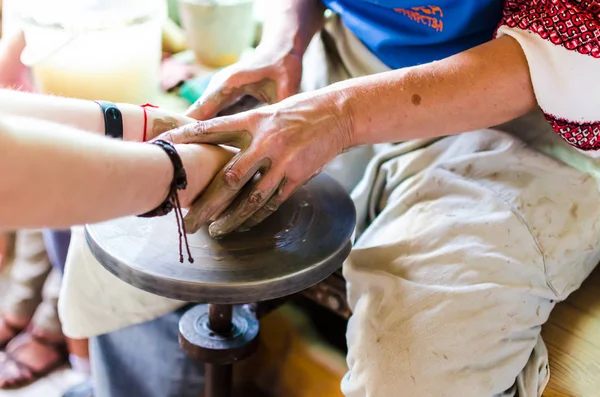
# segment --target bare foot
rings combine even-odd
[[[29,321],[26,319],[21,319],[7,315],[0,315],[0,348],[2,348],[8,344],[14,337],[26,327]]]
[[[67,355],[63,336],[52,335],[34,331],[35,335],[25,332],[19,335],[8,344],[4,353],[0,353],[0,389],[22,387],[47,374],[67,361]]]

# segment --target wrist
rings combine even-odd
[[[324,15],[325,8],[320,0],[287,0],[289,1],[276,0],[270,6],[274,8],[271,11],[271,17],[268,18],[263,27],[263,32],[259,46],[267,49],[271,51],[282,51],[302,57],[314,35],[322,26],[325,18]]]
[[[139,105],[120,103],[116,105],[122,113],[123,123],[123,134],[124,140],[135,141],[141,142],[143,140],[148,141],[153,139],[165,132],[196,121],[194,119],[155,107],[149,106],[145,108]]]
[[[326,101],[325,106],[330,109],[330,112],[335,115],[336,123],[336,134],[341,146],[341,150],[344,151],[356,146],[363,144],[360,140],[357,133],[358,124],[357,115],[354,109],[360,108],[355,103],[356,99],[352,87],[338,87],[330,86],[321,97]]]
[[[274,29],[274,33],[269,33],[269,37],[262,39],[256,49],[256,54],[266,54],[282,58],[286,56],[294,54],[301,57],[304,55],[306,48],[297,38],[292,29],[286,31],[282,29]]]
[[[178,191],[179,199],[183,206],[186,206],[192,203],[197,193],[193,178],[190,178],[190,173],[194,173],[194,163],[196,155],[197,145],[190,145],[180,144],[175,146],[183,165],[183,168],[188,176],[188,186],[184,189]]]
[[[154,161],[150,163],[151,171],[156,189],[151,196],[148,196],[149,203],[142,209],[141,214],[152,210],[158,207],[167,197],[170,191],[171,185],[173,178],[173,167],[168,157],[162,149],[155,145],[147,145],[138,145],[151,154]],[[145,172],[149,172],[147,168]]]
[[[142,141],[144,121],[143,109],[139,106],[130,104],[120,103],[115,104],[121,112],[123,123],[123,139],[127,141]]]
[[[146,140],[151,140],[157,137],[163,133],[188,124],[196,122],[195,119],[156,107],[146,107],[146,115],[147,119],[146,126]]]
[[[169,159],[172,167],[172,178],[166,198],[161,204],[152,210],[138,215],[139,217],[148,218],[167,215],[174,210],[179,236],[179,262],[184,263],[182,243],[185,243],[189,263],[194,263],[187,238],[186,232],[179,194],[179,191],[186,189],[188,184],[185,168],[180,155],[175,147],[172,143],[162,140],[156,140],[149,143],[162,149]]]

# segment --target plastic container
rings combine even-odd
[[[235,63],[247,48],[251,48],[255,40],[256,26],[253,0],[179,0],[179,11],[181,23],[185,31],[189,49],[194,51],[198,62],[213,67],[223,67]]]
[[[93,100],[107,100],[117,102],[141,103],[154,101],[160,90],[161,30],[167,13],[165,0],[20,0],[18,13],[25,32],[27,46],[22,56],[23,62],[32,68],[35,84],[39,91],[50,94]]]
[[[18,25],[19,23],[16,16],[14,11],[19,0],[2,0],[0,3],[2,3],[2,29],[1,36],[5,37],[11,34],[16,31],[20,27]]]

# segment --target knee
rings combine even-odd
[[[487,301],[483,298],[489,291],[462,293],[458,291],[447,293],[425,289],[417,291],[406,286],[389,295],[374,289],[359,296],[354,307],[354,314],[349,323],[347,333],[349,370],[342,383],[342,390],[347,397],[377,397],[401,395],[443,397],[489,397],[502,394],[513,386],[517,377],[526,365],[538,340],[540,328],[529,321],[536,314],[538,303],[521,298],[510,300],[497,291],[490,294]]]

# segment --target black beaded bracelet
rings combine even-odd
[[[169,157],[174,168],[173,178],[168,195],[163,203],[156,208],[144,214],[138,215],[140,217],[154,217],[167,215],[172,210],[174,205],[173,198],[177,198],[177,190],[184,190],[187,186],[187,176],[180,157],[172,143],[162,140],[149,141],[148,144],[153,144],[162,148]]]
[[[155,209],[137,216],[146,218],[162,216],[166,215],[175,209],[175,214],[178,226],[179,238],[179,248],[180,262],[183,263],[182,240],[184,240],[188,255],[188,261],[193,264],[193,259],[190,251],[181,208],[177,191],[186,189],[187,185],[187,176],[182,161],[173,144],[163,140],[155,140],[146,143],[159,146],[169,157],[174,169],[172,181],[170,185],[168,194],[165,200]]]

